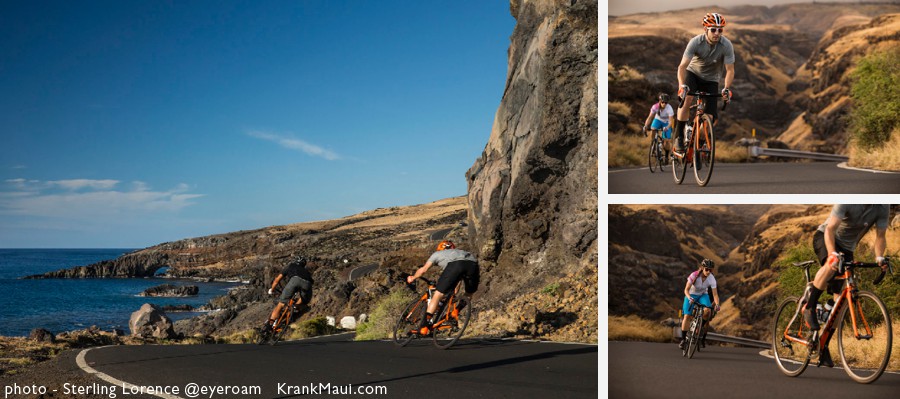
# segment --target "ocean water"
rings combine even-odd
[[[167,278],[106,279],[48,279],[26,280],[21,277],[114,259],[133,250],[129,249],[0,249],[0,336],[27,336],[33,328],[45,328],[54,333],[86,328],[95,325],[104,330],[121,329],[128,333],[128,323],[131,313],[137,310],[145,303],[152,303],[160,306],[189,304],[196,308],[207,303],[212,298],[226,294],[228,290],[241,284],[218,282],[209,283]],[[153,298],[136,296],[147,288],[165,283],[198,285],[200,295],[184,298]],[[174,320],[195,316],[198,312],[169,312],[168,316]]]

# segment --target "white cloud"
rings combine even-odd
[[[81,179],[49,181],[45,182],[21,179],[10,179],[5,181],[16,190],[11,191],[0,190],[0,215],[31,216],[83,220],[106,219],[110,217],[119,218],[132,216],[139,217],[165,212],[175,212],[194,204],[193,200],[204,195],[187,193],[189,186],[183,183],[167,191],[154,191],[144,182],[133,182],[131,191],[112,190],[119,182],[115,180],[97,180]]]
[[[120,182],[116,180],[100,180],[78,179],[73,179],[69,180],[48,181],[48,185],[55,185],[73,191],[88,188],[98,190],[109,190]]]
[[[252,137],[273,142],[284,148],[301,151],[309,155],[316,156],[329,160],[336,160],[341,159],[339,155],[331,151],[313,144],[308,143],[302,140],[294,138],[281,136],[271,133],[256,131],[251,131],[246,134]]]

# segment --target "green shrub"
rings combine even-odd
[[[401,313],[415,298],[415,294],[404,287],[399,287],[394,289],[377,303],[365,322],[361,323],[357,326],[355,340],[373,340],[387,338],[392,336],[395,323]]]
[[[900,49],[894,49],[889,51],[870,54],[860,60],[855,71],[851,74],[852,80],[851,94],[854,102],[853,109],[851,113],[851,130],[856,143],[864,150],[873,149],[888,141],[894,128],[900,127],[900,67]]]
[[[551,295],[557,295],[559,292],[560,284],[557,282],[549,284],[542,289],[541,293]]]
[[[291,335],[292,338],[306,338],[324,335],[333,334],[337,332],[336,327],[329,325],[325,316],[320,316],[314,318],[302,321],[294,325],[294,331]]]

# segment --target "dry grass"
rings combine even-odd
[[[608,82],[618,82],[630,80],[643,80],[644,76],[639,72],[629,66],[625,65],[617,68],[613,64],[609,63],[608,66]]]
[[[844,345],[845,355],[850,363],[852,368],[869,367],[875,367],[880,359],[878,354],[884,352],[883,348],[885,347],[886,334],[879,334],[878,329],[873,332],[874,339],[868,340],[857,340],[852,337],[852,332],[849,331],[844,333]],[[896,336],[897,332],[900,327],[900,322],[894,321],[891,326],[895,336],[892,341],[892,355],[889,361],[887,370],[900,370],[900,340]],[[837,344],[837,337],[834,337],[829,344],[829,349],[836,364],[841,362],[839,350]]]
[[[642,319],[636,315],[624,316],[609,316],[608,319],[609,326],[608,330],[609,334],[609,340],[630,341],[672,342],[672,329],[648,320]]]
[[[868,152],[856,146],[855,143],[851,145],[850,152],[849,165],[855,167],[894,171],[900,171],[900,129],[895,129],[891,135],[891,139],[881,147]]]
[[[609,167],[647,166],[647,152],[651,138],[641,136],[629,135],[610,134],[608,142]],[[746,148],[734,145],[728,142],[720,141],[716,143],[716,153],[715,158],[717,162],[732,163],[748,162],[750,158]]]
[[[620,115],[627,117],[631,117],[631,107],[627,104],[623,102],[613,101],[608,102],[608,113]]]

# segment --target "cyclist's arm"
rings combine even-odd
[[[690,297],[690,288],[692,284],[692,283],[689,279],[685,286],[684,291],[684,293],[686,297]]]
[[[691,58],[687,57],[683,57],[678,67],[677,72],[678,83],[679,87],[680,87],[686,84],[687,76],[687,68],[690,64]]]
[[[433,263],[431,261],[427,261],[423,266],[418,269],[417,270],[414,275],[410,276],[407,278],[407,282],[410,283],[416,279],[422,276],[429,270]]]
[[[714,298],[714,304],[717,308],[718,307],[720,306],[719,297],[718,293],[717,288],[712,288],[712,290]]]
[[[274,291],[278,284],[281,280],[283,277],[282,273],[281,275],[280,273],[274,280],[271,286],[271,290],[273,290]]]
[[[651,110],[644,124],[644,127],[649,127],[651,122],[655,115],[655,114],[652,109]]]
[[[724,88],[726,89],[730,89],[731,87],[734,76],[734,64],[725,64],[725,68],[726,74],[725,72]]]
[[[886,228],[876,228],[876,235],[874,249],[875,254],[876,258],[883,258],[885,253],[886,247]]]

